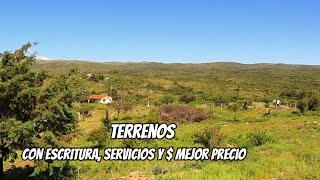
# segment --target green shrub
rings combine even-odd
[[[162,167],[158,166],[156,166],[153,170],[152,172],[154,175],[165,174],[168,170]]]
[[[195,133],[194,132],[193,138],[195,143],[199,143],[203,145],[205,147],[209,148],[213,148],[221,145],[222,141],[225,137],[225,135],[221,132],[219,128],[214,126],[209,126],[202,130]]]
[[[184,165],[184,169],[191,169],[189,168],[194,169],[202,169],[207,163],[204,161],[197,161],[193,162],[186,162]]]
[[[264,130],[257,130],[259,131],[255,131],[247,133],[243,133],[230,137],[227,141],[233,145],[233,146],[246,147],[251,147],[260,146],[274,141],[274,138]]]
[[[147,121],[149,123],[158,123],[160,121],[160,117],[159,113],[156,109],[152,109],[148,114]]]
[[[122,147],[127,148],[137,148],[139,146],[139,142],[142,140],[130,139],[123,139],[121,143],[122,143]]]
[[[58,164],[52,165],[49,166],[44,163],[41,163],[45,166],[37,166],[34,171],[32,175],[32,179],[71,179],[75,179],[76,175],[76,169],[75,167],[70,165],[69,161],[67,161],[62,164]]]
[[[165,96],[160,100],[162,104],[170,104],[174,102],[174,98],[172,96],[168,95]]]
[[[297,108],[301,111],[299,112],[304,113],[307,109],[308,103],[306,99],[301,99],[303,100],[299,100],[297,103]]]
[[[196,97],[194,95],[190,94],[184,94],[186,95],[182,95],[179,100],[179,101],[183,103],[188,104],[194,101],[195,101]]]
[[[101,120],[105,129],[108,131],[111,130],[111,119],[109,115],[109,111],[107,110],[106,109],[105,116],[102,120]]]
[[[259,130],[261,131],[256,131],[252,132],[247,135],[248,144],[252,146],[260,146],[272,141],[273,139],[271,135],[266,132],[266,130]]]

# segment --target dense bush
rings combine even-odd
[[[182,95],[179,100],[181,102],[187,104],[192,102],[195,101],[196,97],[194,95],[186,94],[184,95]]]
[[[318,110],[320,106],[320,98],[315,95],[312,95],[312,96],[308,98],[308,110],[313,111]]]
[[[319,110],[320,104],[320,98],[319,93],[311,92],[307,92],[303,91],[299,94],[298,98],[297,107],[301,113],[304,113],[306,111],[314,111]]]
[[[267,142],[271,142],[273,139],[271,135],[266,132],[266,130],[259,130],[261,131],[256,131],[252,132],[247,135],[247,138],[249,145],[254,146],[260,146],[266,144]]]
[[[314,111],[318,110],[320,106],[320,102],[319,98],[315,96],[310,96],[312,97],[306,97],[302,99],[298,100],[297,104],[297,108],[299,109],[301,113],[303,113],[308,110],[309,111]]]
[[[251,147],[260,146],[266,144],[270,142],[274,142],[274,137],[265,130],[258,130],[254,131],[251,131],[247,133],[242,133],[229,138],[227,141],[231,144],[235,146],[242,147]]]
[[[301,99],[303,100],[299,100],[297,103],[297,107],[301,113],[304,113],[307,109],[308,103],[306,99]]]
[[[142,140],[132,139],[123,139],[121,142],[122,147],[127,148],[137,148],[139,146],[139,142]]]
[[[225,135],[221,132],[219,128],[214,126],[209,126],[211,127],[207,127],[204,129],[195,133],[194,132],[193,138],[195,143],[199,143],[203,145],[203,146],[208,148],[212,148],[220,146],[222,141],[225,137]]]
[[[161,105],[159,108],[160,115],[161,119],[162,119],[169,122],[184,122],[188,121],[193,122],[198,122],[203,120],[209,117],[209,114],[205,112],[202,110],[194,108],[184,105]]]
[[[161,104],[170,104],[174,102],[174,98],[172,97],[173,96],[167,95],[165,96],[160,100]]]
[[[163,174],[167,173],[168,170],[167,169],[160,166],[156,166],[153,170],[152,173],[155,175]]]
[[[32,175],[31,174],[31,179],[72,179],[76,179],[76,169],[74,166],[70,165],[69,161],[67,161],[62,164],[57,164],[48,167],[44,162],[37,166],[34,171]]]
[[[94,106],[93,106],[90,104],[89,104],[84,103],[79,105],[81,106],[77,108],[78,111],[82,117],[82,121],[86,120],[85,119],[85,117],[89,117],[91,116],[93,111],[94,111]]]

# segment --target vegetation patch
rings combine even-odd
[[[210,148],[219,147],[224,139],[225,137],[225,136],[218,127],[214,126],[209,126],[211,127],[207,127],[200,131],[196,131],[198,132],[194,133],[193,138],[195,143],[199,143],[203,145],[205,147]]]
[[[194,108],[184,105],[177,105],[167,104],[165,105],[161,105],[159,108],[161,119],[162,119],[168,122],[199,122],[210,117],[210,115],[202,110]]]

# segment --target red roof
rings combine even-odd
[[[100,100],[107,97],[107,98],[110,96],[104,95],[92,95],[88,97],[88,99],[99,100]]]

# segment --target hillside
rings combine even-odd
[[[220,99],[224,96],[234,96],[238,94],[244,98],[259,99],[266,97],[277,98],[296,90],[303,91],[314,91],[319,92],[320,88],[320,65],[301,65],[279,64],[244,64],[229,62],[222,62],[198,64],[181,64],[177,63],[171,64],[156,63],[150,62],[132,63],[106,62],[102,63],[86,61],[37,61],[35,65],[36,69],[43,69],[55,74],[68,71],[73,68],[83,73],[100,73],[111,78],[113,83],[121,84],[123,89],[150,90],[155,90],[160,92],[156,94],[169,93],[173,95],[179,95],[184,94],[174,91],[178,89],[190,88],[187,92],[193,92],[203,101],[210,101],[213,99]],[[100,81],[101,86],[95,88],[94,91],[107,91],[111,87],[110,82]]]
[[[92,161],[56,161],[50,164],[43,162],[48,167],[53,167],[59,171],[53,173],[55,177],[59,175],[66,176],[60,170],[63,166],[70,175],[71,179],[100,179],[104,177],[108,179],[160,179],[227,179],[319,179],[320,160],[318,155],[319,149],[320,126],[319,119],[320,66],[314,66],[277,64],[250,64],[228,63],[187,64],[137,63],[120,63],[116,62],[102,63],[83,61],[37,61],[33,66],[38,70],[42,69],[49,72],[45,85],[60,80],[59,86],[43,89],[47,90],[46,97],[56,91],[63,90],[60,94],[53,94],[52,98],[60,99],[48,102],[46,106],[50,107],[73,98],[70,109],[79,115],[75,122],[76,128],[59,138],[57,146],[68,147],[99,147],[101,154],[104,148],[117,147],[153,148],[206,147],[245,147],[248,151],[247,157],[242,161],[187,161],[173,160],[168,163],[166,159],[146,161],[113,161],[105,160],[100,162]],[[105,124],[112,123],[173,123],[177,125],[175,137],[171,139],[146,140],[142,139],[110,139],[110,131]],[[38,179],[43,176],[47,176],[49,171],[40,169],[38,174],[31,174],[43,166],[30,161],[22,161],[20,154],[14,163],[5,160],[5,175],[11,179],[17,179],[22,177]],[[111,96],[114,102],[110,104],[86,103],[82,98],[92,94],[106,93]],[[281,98],[281,105],[273,106],[271,100]],[[49,109],[54,118],[62,112],[58,107],[59,111]],[[59,118],[55,124],[59,124],[63,118]],[[52,136],[44,134],[46,138]]]

